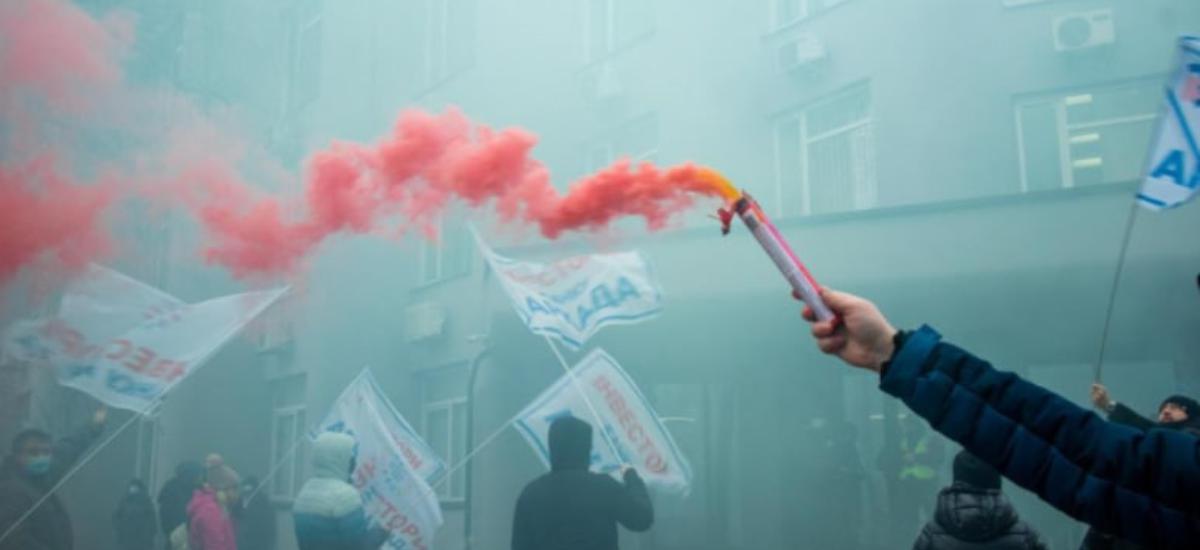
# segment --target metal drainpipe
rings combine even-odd
[[[466,450],[474,449],[475,387],[478,372],[485,359],[489,357],[491,351],[487,345],[471,362],[467,390],[466,417]],[[464,511],[463,532],[464,550],[470,550],[472,545],[471,528],[472,520],[472,504],[473,460],[464,466]]]

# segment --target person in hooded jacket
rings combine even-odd
[[[188,550],[238,550],[232,512],[238,501],[239,476],[232,468],[226,465],[220,455],[213,454],[206,458],[207,471],[204,485],[197,489],[187,507],[187,538]]]
[[[34,429],[24,430],[13,439],[11,453],[0,467],[0,536],[6,536],[0,543],[0,550],[72,550],[74,546],[72,526],[67,510],[57,495],[51,495],[29,515],[24,517],[66,473],[85,451],[103,432],[107,417],[107,408],[97,410],[89,426],[72,436],[55,441],[48,433]]]
[[[195,491],[204,484],[205,473],[204,466],[197,460],[185,460],[176,465],[174,476],[164,484],[157,496],[159,527],[167,550],[171,550],[171,544],[170,540],[173,532],[187,522],[187,507]]]
[[[129,483],[113,515],[113,524],[115,531],[117,545],[120,550],[153,550],[157,527],[154,505],[147,491],[145,484],[139,479],[133,479]]]
[[[953,468],[954,482],[939,492],[934,517],[924,527],[914,545],[913,550],[1042,550],[1046,548],[1038,533],[1019,518],[1011,503],[1001,491],[1001,477],[999,472],[966,451],[962,451],[954,459]]]
[[[379,548],[387,537],[387,533],[370,525],[364,511],[361,495],[349,481],[355,468],[356,441],[351,435],[337,432],[324,432],[317,437],[311,448],[313,475],[302,487],[293,504],[293,522],[299,550],[358,550]]]
[[[551,471],[531,482],[524,488],[516,504],[513,523],[511,545],[512,550],[614,550],[618,548],[617,523],[634,532],[646,531],[651,527],[654,517],[652,505],[645,484],[633,468],[624,469],[623,484],[606,475],[588,471],[592,449],[592,428],[587,422],[571,416],[562,416],[551,422],[548,435]]]

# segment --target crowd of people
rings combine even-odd
[[[850,365],[878,373],[881,389],[904,403],[913,412],[899,430],[894,453],[880,456],[881,469],[887,469],[892,508],[929,518],[912,545],[915,550],[992,549],[1043,549],[1046,542],[1024,521],[1002,491],[1003,477],[1025,488],[1058,510],[1090,526],[1082,550],[1196,547],[1200,531],[1200,402],[1177,394],[1163,400],[1153,421],[1114,399],[1101,383],[1091,386],[1092,403],[1107,419],[946,342],[928,325],[913,331],[896,330],[872,302],[854,295],[825,289],[820,296],[838,316],[819,322],[807,306],[803,313],[819,348]],[[635,468],[624,468],[618,479],[591,471],[593,427],[583,420],[564,415],[551,424],[549,434],[551,471],[527,484],[514,506],[511,546],[514,550],[570,549],[609,550],[618,548],[618,525],[635,532],[651,529],[655,514],[649,492]],[[122,550],[269,550],[276,547],[275,513],[253,477],[243,478],[218,455],[212,453],[202,461],[181,462],[153,500],[144,482],[130,480],[112,518],[116,541]],[[26,430],[16,436],[0,471],[0,527],[6,534],[0,550],[74,550],[71,520],[54,490],[60,479],[104,430],[108,410],[100,409],[86,428],[57,441],[44,431]],[[314,439],[311,476],[293,502],[294,529],[299,550],[379,549],[390,536],[366,515],[362,496],[350,481],[355,467],[356,441],[349,434],[327,432]],[[936,493],[937,470],[944,451],[928,427],[964,448],[953,459],[953,482]],[[844,440],[830,440],[833,456],[852,457],[832,478],[858,479],[862,474],[856,451],[846,451]]]

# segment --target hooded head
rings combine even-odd
[[[592,427],[586,422],[572,416],[564,416],[556,419],[551,423],[548,434],[551,470],[585,470],[589,468],[592,446]]]
[[[1001,478],[999,472],[973,455],[964,450],[957,454],[953,463],[953,474],[955,482],[979,489],[1001,489]]]
[[[335,479],[344,481],[350,478],[354,466],[356,451],[356,442],[354,438],[347,434],[336,432],[322,432],[313,442],[312,452],[313,477]]]
[[[16,468],[21,475],[37,480],[46,478],[52,466],[53,441],[50,435],[40,430],[34,429],[28,429],[19,433],[12,441],[8,467]]]
[[[1172,395],[1164,400],[1159,408],[1158,421],[1161,424],[1172,425],[1181,425],[1193,421],[1194,417],[1200,416],[1200,403],[1188,397],[1181,395]]]

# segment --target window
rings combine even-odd
[[[785,27],[826,11],[846,1],[847,0],[774,0],[772,6],[772,28],[777,29]]]
[[[590,62],[600,60],[652,33],[654,29],[654,0],[585,0],[584,54],[586,60]]]
[[[422,431],[430,447],[450,466],[458,463],[466,455],[467,437],[466,415],[468,371],[466,363],[429,371],[421,375]],[[465,486],[465,470],[461,468],[451,473],[450,478],[436,486],[436,491],[442,501],[460,501],[464,498]]]
[[[290,106],[293,112],[302,110],[319,97],[321,88],[322,63],[323,11],[322,0],[301,0],[294,8],[289,48],[290,62]]]
[[[619,158],[630,159],[635,165],[641,162],[657,162],[659,152],[659,124],[657,115],[652,113],[631,120],[615,130],[592,142],[587,149],[585,167],[587,174],[592,174],[610,165]]]
[[[425,21],[424,61],[420,80],[428,87],[435,86],[470,66],[474,59],[474,47],[476,0],[426,0]]]
[[[784,215],[805,215],[873,208],[877,199],[874,141],[870,111],[870,88],[865,83],[778,118],[775,124],[775,141],[779,203]]]
[[[422,240],[420,244],[421,250],[421,284],[429,284],[469,274],[471,269],[475,248],[475,243],[468,226],[463,219],[447,219],[444,215],[438,222],[436,241]]]
[[[307,426],[306,409],[304,404],[306,396],[306,375],[298,374],[279,378],[272,381],[271,455],[271,462],[276,469],[270,480],[270,495],[274,501],[291,501],[304,481],[304,459],[303,444],[307,436]]]
[[[1161,99],[1159,80],[1143,80],[1094,88],[1055,93],[1018,101],[1015,110],[1022,192],[1128,181],[1138,178],[1155,123]]]

